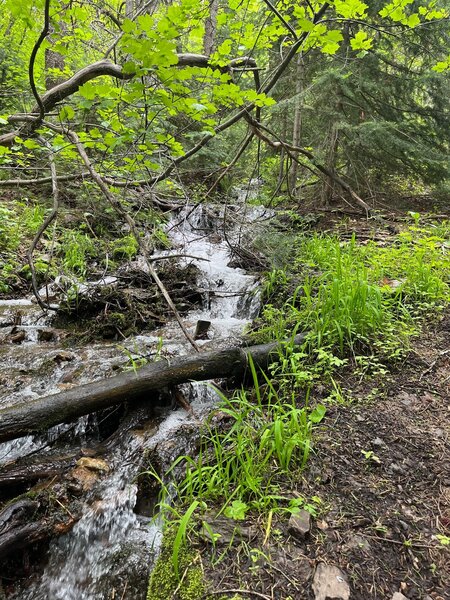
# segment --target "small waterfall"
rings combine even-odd
[[[142,469],[142,454],[156,451],[165,469],[179,455],[192,451],[192,432],[198,430],[198,421],[205,417],[217,401],[217,396],[210,386],[199,383],[183,385],[183,392],[192,404],[193,414],[187,414],[182,408],[172,412],[158,424],[154,420],[139,431],[128,430],[118,447],[106,456],[109,471],[86,497],[81,518],[69,532],[50,544],[48,564],[40,580],[17,594],[14,600],[103,600],[116,597],[125,600],[142,600],[151,563],[157,555],[161,538],[161,527],[150,523],[150,518],[134,513],[138,489],[136,479]],[[193,333],[197,321],[211,321],[207,339],[197,341],[200,346],[212,347],[237,344],[245,326],[257,313],[259,300],[256,278],[239,269],[230,266],[230,245],[237,243],[251,222],[263,216],[263,209],[239,207],[234,214],[236,222],[231,226],[224,227],[231,209],[205,207],[201,205],[195,208],[187,207],[169,223],[168,230],[173,247],[170,251],[159,252],[160,258],[177,253],[182,264],[195,263],[200,273],[198,284],[203,290],[204,307],[185,316],[185,322]],[[72,348],[70,363],[58,362],[59,342],[48,345],[45,355],[35,343],[29,343],[27,356],[25,345],[9,349],[11,359],[23,364],[25,382],[18,390],[10,390],[7,404],[59,391],[68,369],[83,370],[76,383],[91,381],[109,374],[126,359],[115,344],[97,344],[87,348]],[[131,353],[141,352],[145,354],[157,345],[159,338],[171,341],[163,349],[174,354],[192,352],[176,323],[170,323],[159,331],[135,336],[122,344]],[[46,441],[29,437],[0,446],[0,463],[3,454],[7,460],[37,448]],[[53,360],[53,369],[47,374],[36,375],[49,360]],[[87,425],[80,422],[81,431]]]

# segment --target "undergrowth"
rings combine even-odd
[[[107,208],[102,211],[100,199],[95,210],[89,205],[95,200],[95,196],[86,199],[80,190],[76,208],[60,207],[57,218],[42,236],[33,254],[38,284],[49,283],[59,275],[72,282],[72,289],[76,290],[77,284],[91,278],[97,278],[113,272],[123,262],[132,260],[138,253],[138,243],[131,234],[122,228],[115,215]],[[0,295],[30,288],[31,272],[25,256],[34,237],[50,210],[48,198],[26,198],[0,201]],[[164,230],[164,221],[157,211],[149,209],[141,209],[135,216],[136,221],[144,230],[150,246],[166,248],[169,243]]]

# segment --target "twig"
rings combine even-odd
[[[30,179],[22,179],[0,180],[0,187],[28,186],[41,185],[54,182],[52,176],[48,176],[46,177]],[[80,178],[84,178],[89,173],[79,173],[81,174],[64,175],[56,177],[58,182],[65,181],[69,181],[76,180]]]
[[[187,254],[171,254],[169,255],[151,257],[150,256],[148,260],[151,262],[154,262],[167,259],[180,258],[188,258],[201,261],[210,262],[210,260],[205,258]]]
[[[128,578],[125,583],[124,589],[122,594],[121,596],[121,600],[124,600],[126,591],[128,586]]]
[[[298,37],[294,29],[286,20],[277,9],[270,1],[271,0],[263,0],[264,2],[268,7],[276,16],[280,21],[288,30],[292,35],[294,37],[294,41],[298,39]]]
[[[208,595],[231,594],[246,594],[255,596],[263,599],[264,600],[270,600],[272,599],[268,596],[255,591],[248,590],[242,589],[228,589],[224,590],[211,591],[207,593]],[[207,598],[207,595],[203,597],[203,598]]]

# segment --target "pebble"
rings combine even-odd
[[[376,447],[385,447],[386,445],[386,444],[381,438],[377,437],[371,441],[372,445]]]
[[[399,592],[395,592],[397,593],[394,593],[391,600],[408,600],[408,598],[401,593]]]
[[[288,530],[289,534],[298,539],[303,540],[309,534],[311,526],[311,516],[309,512],[303,509],[296,514],[292,514],[289,520],[288,526]]]
[[[319,563],[315,572],[312,586],[315,596],[315,600],[349,600],[350,596],[350,589],[344,573],[338,568],[332,565],[327,565],[324,563]]]

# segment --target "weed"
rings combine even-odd
[[[373,451],[369,451],[361,450],[361,452],[363,455],[366,461],[371,462],[378,463],[376,464],[381,464],[381,460],[380,459]]]
[[[94,242],[87,234],[77,230],[69,230],[62,233],[60,245],[62,254],[62,266],[64,270],[77,276],[83,279],[87,275],[88,260],[96,255],[96,247]]]
[[[275,287],[282,292],[289,290],[289,281],[297,278],[299,273],[303,273],[303,283],[282,300],[283,292],[274,298],[278,303],[264,306],[258,330],[258,338],[274,337],[282,339],[297,331],[308,331],[307,340],[302,349],[287,355],[278,372],[289,373],[303,382],[315,380],[317,374],[331,374],[346,363],[338,363],[350,358],[359,365],[361,373],[371,374],[384,373],[384,362],[401,358],[407,350],[409,338],[417,332],[419,318],[426,312],[439,310],[450,301],[448,277],[450,261],[446,240],[449,229],[449,222],[441,223],[437,226],[417,227],[417,223],[399,235],[392,247],[380,247],[373,243],[358,247],[354,237],[346,243],[331,235],[298,236],[296,244],[296,260],[287,272],[272,271],[267,278],[266,288],[271,292]],[[282,287],[276,284],[282,280]]]
[[[138,248],[138,244],[133,235],[128,235],[113,241],[112,246],[112,257],[115,259],[120,258],[124,258],[130,260],[137,254]]]

